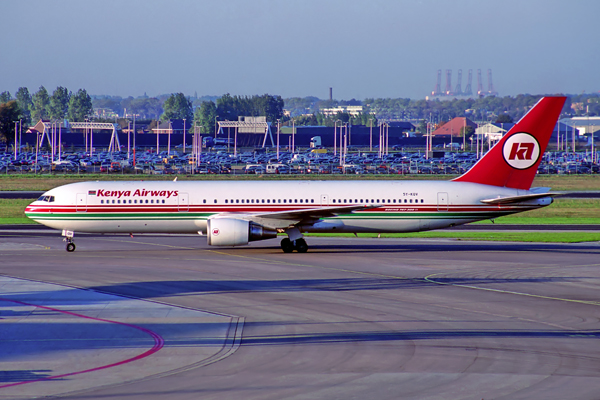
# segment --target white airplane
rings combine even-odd
[[[25,214],[34,221],[62,231],[68,252],[75,251],[74,232],[105,233],[194,233],[207,236],[209,246],[239,246],[254,241],[275,238],[278,233],[288,234],[280,243],[284,252],[305,252],[309,249],[302,235],[307,232],[385,233],[424,231],[454,226],[539,208],[551,204],[556,193],[549,192],[549,188],[530,188],[554,127],[564,105],[565,97],[545,97],[538,102],[499,142],[466,173],[450,181],[171,181],[86,182],[69,184],[48,191],[26,208]]]

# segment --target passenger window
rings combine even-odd
[[[203,199],[203,204],[206,204],[207,200],[206,202],[206,199]],[[164,199],[163,202],[164,204]]]
[[[214,199],[214,203],[217,204],[217,199]]]
[[[413,202],[411,198],[409,201],[411,204]]]
[[[336,200],[334,199],[331,201],[334,203],[336,203]]]
[[[270,199],[267,199],[267,203],[270,203]]]
[[[152,200],[151,198],[150,203],[153,204],[154,202],[153,198]]]
[[[99,203],[104,204],[104,200],[100,200],[102,201]]]
[[[145,201],[145,204],[148,204],[149,202],[149,201],[147,198]]]
[[[235,199],[237,200],[234,202],[239,203],[239,199]]]
[[[281,203],[281,199],[278,199],[278,203]]]
[[[286,199],[284,199],[283,202],[286,203]]]
[[[112,204],[115,204],[115,200],[112,200]]]
[[[421,199],[421,203],[424,203],[424,199]]]
[[[311,203],[314,203],[314,199],[311,199]]]
[[[300,203],[303,203],[303,199],[300,199]]]
[[[404,199],[404,203],[407,203],[407,199]]]
[[[165,204],[165,200],[163,198],[162,203],[163,204]],[[206,202],[206,200],[203,201]]]

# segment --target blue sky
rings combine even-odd
[[[438,69],[443,69],[442,90],[445,85],[445,69],[452,69],[455,87],[458,69],[463,69],[463,89],[466,85],[467,69],[482,69],[486,89],[488,68],[492,68],[494,85],[500,95],[597,92],[600,88],[598,69],[600,58],[597,20],[600,13],[600,1],[588,0],[277,0],[0,0],[0,13],[3,17],[3,33],[0,37],[0,91],[9,90],[13,95],[18,87],[25,86],[33,93],[43,84],[51,93],[59,84],[74,92],[82,87],[92,94],[135,96],[182,92],[187,95],[236,95],[272,94],[287,97],[315,96],[326,99],[332,86],[335,99],[378,97],[423,98],[434,89]]]

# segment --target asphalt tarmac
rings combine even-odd
[[[12,352],[0,351],[0,398],[30,398],[45,394],[62,394],[65,399],[553,399],[600,399],[600,260],[600,243],[558,244],[475,242],[441,239],[308,238],[309,253],[283,254],[275,239],[237,248],[209,248],[204,237],[185,235],[156,236],[76,235],[77,251],[67,254],[59,235],[15,232],[0,230],[0,337],[11,339]],[[146,353],[153,348],[155,352],[113,368],[98,368]],[[165,340],[157,350],[157,339],[144,330],[155,332]],[[59,347],[47,344],[61,337]],[[200,329],[215,324],[225,329]],[[92,321],[89,317],[113,322]]]

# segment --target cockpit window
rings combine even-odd
[[[36,201],[50,202],[54,202],[55,200],[55,196],[52,196],[44,195],[37,199],[39,200]]]

